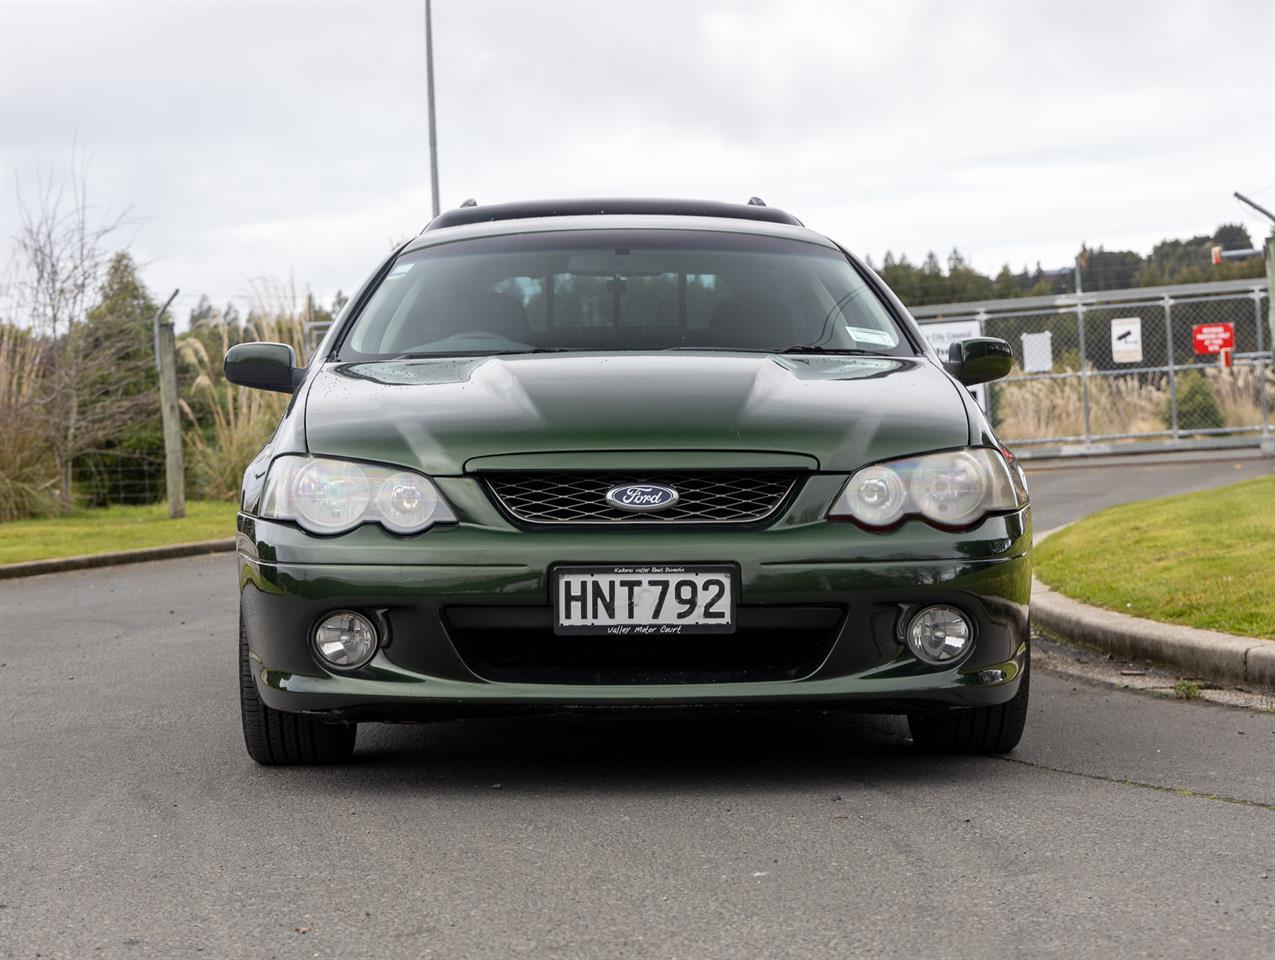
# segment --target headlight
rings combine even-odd
[[[971,525],[989,512],[1014,510],[1028,503],[1025,484],[1020,487],[1001,453],[989,448],[969,448],[868,466],[852,475],[828,513],[829,519],[851,519],[869,527],[889,527],[907,515],[919,515],[939,527],[959,527]]]
[[[261,517],[292,520],[308,531],[320,534],[334,534],[347,531],[365,523],[378,523],[395,534],[419,533],[434,524],[456,522],[456,518],[431,481],[422,475],[396,468],[318,457],[288,455],[277,458],[270,467],[262,497]]]

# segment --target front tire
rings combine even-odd
[[[967,708],[936,714],[908,714],[908,724],[916,748],[932,753],[945,754],[1001,754],[1011,752],[1019,743],[1025,727],[1029,700],[1030,674],[1030,657],[1025,658],[1022,676],[1017,693],[1006,703],[993,706]]]
[[[311,717],[276,710],[266,705],[260,698],[251,666],[246,633],[241,612],[239,638],[240,695],[242,725],[247,753],[260,765],[333,765],[349,761],[354,752],[357,724],[326,723]]]

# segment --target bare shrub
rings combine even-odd
[[[73,170],[66,178],[40,177],[34,207],[19,193],[19,227],[16,237],[18,275],[13,285],[20,313],[46,345],[38,391],[39,433],[54,463],[59,504],[65,511],[73,506],[72,476],[76,458],[101,448],[150,413],[150,398],[133,396],[131,370],[137,360],[132,342],[124,338],[97,335],[87,320],[112,251],[109,247],[112,237],[126,222],[124,217],[103,215],[88,202],[86,167],[72,162]]]
[[[41,391],[41,373],[44,367],[46,344],[40,338],[11,324],[0,324],[0,522],[47,514],[57,510],[55,471],[51,454],[43,432],[43,418],[38,407]]]

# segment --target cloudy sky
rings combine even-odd
[[[888,248],[914,258],[959,247],[979,269],[1068,262],[1081,242],[1146,251],[1158,238],[1210,231],[1221,221],[1243,221],[1259,236],[1265,228],[1230,197],[1237,188],[1275,205],[1275,3],[894,3],[436,2],[434,12],[442,205],[556,196],[643,195],[744,199],[756,194],[878,261]],[[28,191],[41,171],[67,168],[74,142],[90,156],[90,190],[97,205],[133,212],[132,244],[156,293],[182,287],[186,308],[202,290],[219,302],[244,293],[252,277],[291,278],[323,297],[356,286],[393,242],[418,232],[430,213],[422,2],[32,3],[0,0],[0,121],[4,263],[11,258],[18,186]]]

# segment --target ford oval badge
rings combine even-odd
[[[614,487],[607,491],[605,500],[613,506],[624,511],[643,513],[663,510],[677,503],[679,499],[677,491],[673,488],[657,484],[628,484]]]

